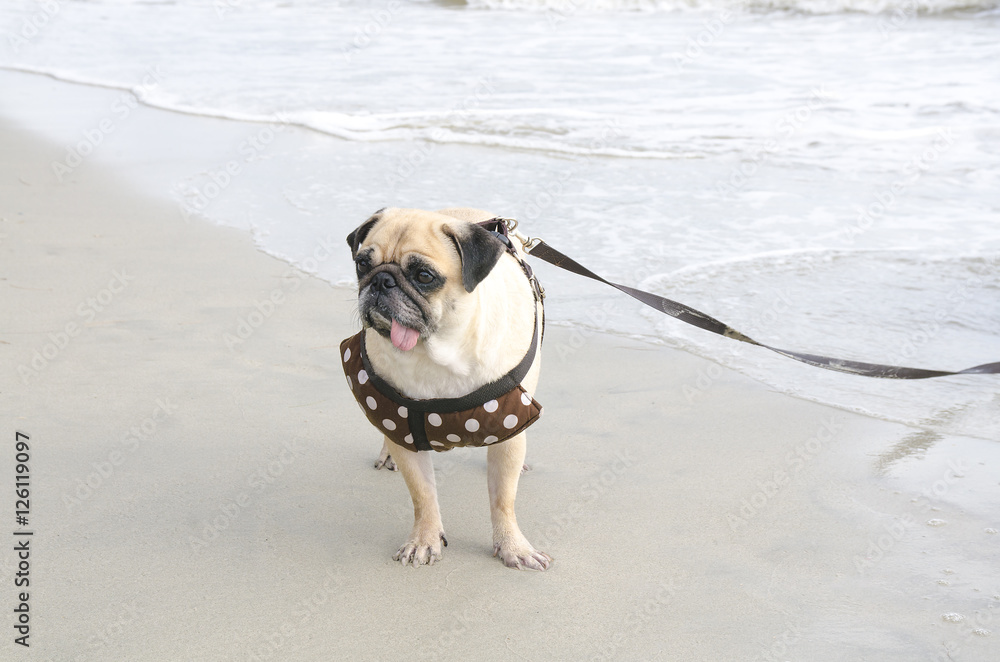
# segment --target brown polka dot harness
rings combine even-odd
[[[373,372],[365,348],[365,330],[343,341],[340,346],[344,370],[350,389],[369,421],[395,443],[413,452],[430,450],[443,451],[466,446],[483,446],[502,442],[523,431],[539,418],[543,407],[520,386],[534,361],[540,340],[539,318],[536,312],[535,328],[529,349],[518,365],[498,379],[462,397],[418,400],[407,398]],[[537,304],[544,295],[528,264],[518,255],[507,235],[507,228],[498,218],[480,224],[495,234],[507,246],[507,251],[516,258],[530,281]]]
[[[398,445],[413,451],[428,450],[443,451],[466,446],[483,446],[504,441],[524,430],[539,418],[542,406],[530,396],[520,384],[534,360],[539,338],[537,322],[531,346],[521,363],[501,378],[463,397],[417,400],[406,398],[373,372],[365,350],[364,330],[341,342],[343,366],[351,391],[370,422]]]

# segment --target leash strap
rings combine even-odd
[[[989,363],[957,371],[940,371],[870,363],[840,359],[780,349],[758,342],[716,319],[691,307],[651,293],[608,281],[537,238],[529,250],[530,255],[570,272],[608,285],[628,295],[649,306],[689,324],[722,336],[761,347],[797,361],[828,370],[876,378],[911,380],[965,374],[1000,374],[1000,362]]]

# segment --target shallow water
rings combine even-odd
[[[207,164],[175,184],[173,193],[186,211],[254,232],[262,249],[310,269],[334,284],[351,282],[348,258],[310,264],[317,237],[343,236],[372,211],[387,204],[435,208],[467,203],[521,219],[522,226],[607,277],[691,304],[771,345],[871,361],[952,370],[1000,359],[1000,193],[1000,48],[998,3],[781,2],[699,4],[655,2],[280,2],[120,2],[11,3],[0,12],[7,34],[0,65],[130,90],[145,105],[248,122],[245,141],[232,147],[242,175],[225,180],[225,162]],[[995,377],[950,378],[919,383],[884,382],[819,371],[685,326],[596,285],[542,266],[551,321],[578,327],[582,343],[591,329],[676,345],[754,376],[781,391],[933,430],[996,439],[1000,436],[1000,398]],[[677,397],[694,398],[713,381],[708,374]],[[569,361],[573,347],[549,349]],[[291,139],[289,125],[312,130]]]

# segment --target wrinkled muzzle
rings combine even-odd
[[[424,296],[414,288],[398,265],[389,263],[375,267],[359,280],[359,310],[363,323],[390,339],[397,348],[406,351],[412,349],[421,336],[429,333],[432,324],[425,310],[428,304]]]

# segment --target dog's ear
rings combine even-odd
[[[382,208],[374,213],[373,215],[347,236],[347,243],[351,250],[352,257],[356,256],[358,249],[374,226],[381,218],[381,213],[387,208]]]
[[[461,261],[463,286],[467,292],[471,293],[480,282],[488,276],[506,249],[503,243],[494,235],[477,224],[467,223],[454,227],[446,225],[442,229],[454,242]]]

